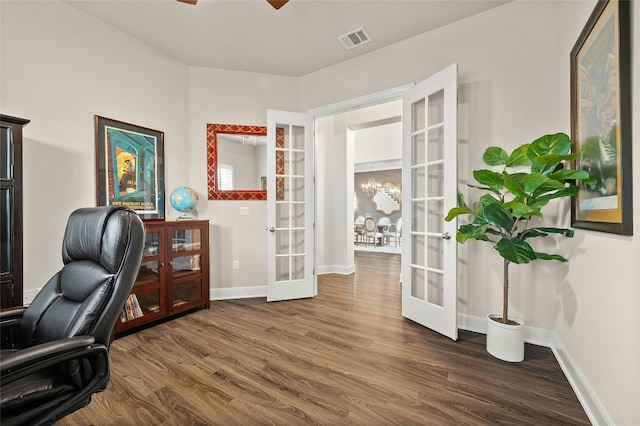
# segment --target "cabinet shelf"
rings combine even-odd
[[[197,221],[166,222],[146,222],[145,251],[135,284],[114,331],[116,334],[139,326],[152,323],[180,312],[201,307],[209,308],[209,229],[208,221]]]

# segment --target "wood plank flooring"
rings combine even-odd
[[[485,336],[461,330],[459,342],[454,342],[401,317],[399,276],[400,256],[395,254],[356,253],[356,274],[350,276],[324,275],[319,277],[319,295],[313,299],[268,303],[263,299],[248,299],[212,302],[210,310],[201,310],[114,340],[111,350],[111,381],[106,391],[96,395],[88,406],[59,421],[57,425],[455,425],[576,425],[590,423],[549,348],[527,345],[524,362],[513,364],[500,361],[485,353]]]

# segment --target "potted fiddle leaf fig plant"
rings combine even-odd
[[[451,209],[445,219],[450,221],[461,215],[469,217],[469,223],[459,227],[455,238],[460,244],[472,239],[490,243],[503,260],[503,314],[488,314],[487,351],[501,360],[515,362],[524,360],[524,321],[508,316],[509,290],[509,268],[511,264],[525,264],[537,260],[568,261],[562,255],[536,251],[529,243],[532,238],[545,237],[555,234],[567,237],[573,237],[573,229],[542,226],[543,215],[542,210],[551,200],[577,195],[576,181],[590,182],[586,171],[565,169],[565,163],[577,157],[571,153],[571,140],[565,133],[544,135],[530,143],[523,144],[509,154],[502,148],[493,146],[486,149],[482,158],[487,166],[500,167],[498,171],[486,169],[476,170],[472,174],[478,184],[468,186],[483,193],[474,204],[468,205],[460,193],[457,207]]]

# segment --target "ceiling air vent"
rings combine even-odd
[[[338,37],[340,41],[345,47],[347,49],[351,49],[358,46],[366,43],[370,41],[370,37],[362,27],[356,29]]]

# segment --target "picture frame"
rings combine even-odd
[[[165,220],[164,155],[164,132],[100,116],[95,115],[96,175],[96,197],[98,206],[117,205],[126,206],[136,211],[143,220]]]
[[[631,72],[630,1],[599,0],[570,54],[571,86],[571,131],[573,151],[577,156],[573,163],[574,170],[587,170],[594,183],[579,182],[577,195],[572,197],[571,216],[571,225],[576,228],[626,235],[633,235],[632,165],[631,100]]]

